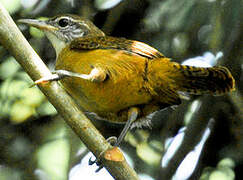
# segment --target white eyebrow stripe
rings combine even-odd
[[[73,19],[67,16],[64,16],[56,18],[57,22],[58,21],[65,18],[65,19],[72,20],[73,20]]]

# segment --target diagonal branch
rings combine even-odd
[[[42,85],[38,86],[57,110],[59,114],[63,117],[66,122],[80,138],[83,142],[97,157],[103,152],[112,147],[110,145],[93,125],[79,109],[70,96],[59,86],[57,82],[52,82]],[[41,79],[41,77],[50,75],[51,73],[45,65],[40,58],[31,47],[22,34],[19,30],[14,22],[2,5],[0,3],[0,41],[3,46],[11,53],[33,80]],[[138,179],[137,175],[133,169],[129,166],[125,160],[117,162],[106,160],[102,158],[104,165],[110,173],[115,179],[119,179],[134,180]]]

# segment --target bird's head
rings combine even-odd
[[[104,36],[104,33],[99,29],[90,21],[84,18],[74,15],[66,14],[64,15],[60,15],[50,18],[46,20],[30,19],[22,19],[18,20],[18,22],[30,25],[31,26],[35,27],[43,31],[47,37],[51,42],[55,49],[57,54],[58,55],[61,50],[68,44],[73,40],[77,38],[88,37],[100,36]]]

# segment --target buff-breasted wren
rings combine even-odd
[[[154,48],[144,43],[123,38],[118,38],[107,36],[90,21],[75,15],[59,15],[44,21],[42,20],[25,19],[18,21],[33,26],[42,30],[51,42],[56,52],[56,69],[51,77],[44,77],[35,82],[39,83],[46,81],[59,80],[65,89],[75,100],[86,114],[95,113],[98,119],[106,120],[111,122],[126,123],[126,124],[115,145],[119,145],[132,124],[147,124],[147,116],[152,113],[161,109],[174,105],[179,105],[181,100],[178,92],[184,92],[199,95],[203,94],[222,95],[235,89],[235,82],[229,70],[225,67],[220,66],[204,68],[182,65],[172,61]]]

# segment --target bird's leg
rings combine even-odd
[[[138,115],[139,113],[139,109],[136,107],[131,107],[128,112],[128,120],[125,125],[116,142],[114,145],[115,146],[117,146],[118,147],[124,138],[131,126],[134,121],[137,120]]]
[[[105,71],[100,68],[96,68],[96,67],[91,70],[90,74],[82,74],[69,71],[65,70],[55,70],[54,73],[59,75],[60,79],[61,79],[65,77],[76,77],[80,78],[93,82],[102,82],[106,79],[106,75]]]
[[[53,74],[49,76],[46,76],[34,82],[34,86],[35,85],[47,82],[53,81],[57,81],[66,77],[76,77],[91,81],[92,82],[103,82],[106,78],[107,75],[104,70],[100,69],[102,68],[96,68],[96,67],[91,70],[90,74],[82,74],[69,71],[65,70],[57,70],[53,71]]]
[[[107,141],[113,145],[114,143],[114,146],[119,147],[120,144],[124,138],[130,128],[132,123],[136,120],[137,120],[137,119],[139,112],[139,108],[133,107],[131,107],[128,112],[128,120],[125,125],[123,129],[118,138],[117,140],[117,138],[112,136],[113,137],[108,138]],[[103,168],[103,166],[100,162],[99,156],[96,160],[91,160],[91,157],[89,160],[89,165],[93,165],[95,163],[100,167],[95,171],[97,172]],[[102,153],[103,155],[103,151],[100,155],[100,157]]]

